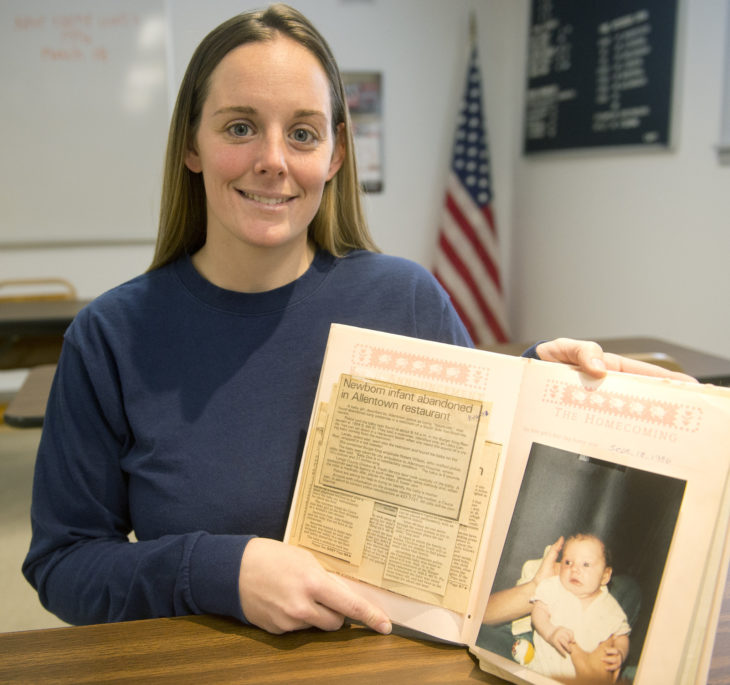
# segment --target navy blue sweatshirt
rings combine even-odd
[[[307,272],[293,283],[267,293],[245,294],[219,289],[199,275],[188,257],[141,276],[106,293],[82,310],[68,329],[49,401],[37,460],[31,516],[34,537],[22,570],[46,607],[68,623],[83,624],[197,613],[224,614],[244,620],[238,597],[239,566],[245,545],[252,536],[282,539],[331,322],[336,322],[467,346],[472,343],[443,290],[425,269],[407,260],[357,250],[341,260],[319,251]],[[127,539],[133,530],[138,542]]]

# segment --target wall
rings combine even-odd
[[[366,205],[375,239],[384,251],[409,257],[429,267],[432,261],[459,98],[466,69],[469,8],[475,8],[482,46],[480,56],[486,83],[506,84],[511,76],[504,69],[502,55],[511,48],[511,37],[517,30],[506,30],[515,14],[510,3],[499,0],[397,0],[292,0],[292,4],[307,14],[327,38],[343,70],[378,70],[383,71],[385,150],[385,192],[367,196]],[[154,247],[150,244],[106,246],[61,246],[13,249],[0,245],[0,274],[4,277],[24,277],[32,275],[61,275],[73,281],[82,297],[92,297],[147,268]],[[218,0],[202,3],[197,0],[172,0],[167,4],[170,22],[172,91],[176,91],[189,57],[202,36],[221,21],[245,8],[247,3],[231,0]],[[504,135],[493,143],[496,193],[502,198],[496,220],[507,228],[510,222],[511,135]],[[511,105],[499,98],[496,88],[493,98],[487,97],[487,115],[493,120],[495,132],[513,129]]]
[[[456,109],[466,58],[463,50],[469,6],[477,10],[496,203],[513,337],[524,340],[566,335],[581,337],[657,336],[730,357],[730,318],[723,313],[730,286],[726,255],[730,254],[730,167],[718,165],[715,149],[719,134],[727,0],[686,0],[682,15],[675,144],[671,151],[556,154],[526,158],[520,154],[522,96],[525,70],[528,0],[397,0],[304,0],[292,3],[307,13],[329,39],[343,69],[382,69],[384,73],[386,154],[385,193],[369,197],[366,204],[376,238],[386,252],[405,255],[429,267],[434,249]],[[7,250],[0,247],[1,277],[58,274],[72,278],[82,296],[90,297],[144,269],[152,255],[152,245],[116,247],[78,247]],[[242,6],[229,0],[204,3],[176,0],[170,4],[177,47],[174,64],[182,63],[204,32]]]
[[[670,151],[557,154],[526,158],[516,154],[510,292],[510,309],[515,333],[520,339],[547,338],[562,334],[577,337],[608,337],[642,335],[659,337],[730,357],[730,320],[725,309],[730,290],[730,270],[726,259],[730,251],[730,166],[719,165],[716,151],[720,130],[727,0],[687,0],[680,19],[680,57],[677,72],[677,98],[674,146]],[[524,57],[517,71],[524,68]]]

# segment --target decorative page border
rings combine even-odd
[[[480,389],[485,387],[489,376],[489,369],[457,361],[446,361],[438,358],[404,352],[386,347],[363,344],[358,344],[353,348],[352,359],[353,366],[385,371],[402,374],[444,384],[466,386],[471,388]]]
[[[628,420],[672,428],[686,432],[696,432],[700,427],[703,413],[701,408],[685,404],[681,404],[634,395],[612,392],[599,389],[588,389],[582,386],[569,384],[561,381],[551,380],[546,384],[542,400],[547,403],[583,410]]]

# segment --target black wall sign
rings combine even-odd
[[[525,153],[533,152],[622,145],[669,145],[669,138],[678,0],[532,0],[525,119]]]

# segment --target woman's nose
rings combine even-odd
[[[287,169],[286,158],[286,144],[281,135],[271,134],[264,137],[261,141],[254,169],[257,174],[264,174],[274,176],[281,175],[285,173]]]

